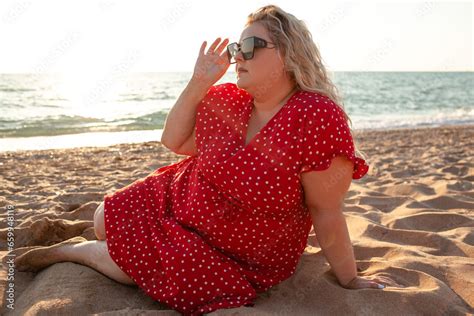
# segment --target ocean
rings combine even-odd
[[[109,77],[73,74],[0,74],[0,151],[6,151],[94,146],[106,146],[120,143],[150,141],[159,141],[166,115],[191,77],[191,73],[180,72],[176,73],[138,73]],[[333,72],[332,77],[343,97],[345,108],[352,121],[352,128],[356,130],[375,129],[391,129],[432,126],[474,124],[474,72]],[[228,72],[217,83],[236,82],[235,73]]]

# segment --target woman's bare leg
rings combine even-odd
[[[19,249],[19,254],[15,260],[15,265],[18,271],[38,271],[52,264],[60,262],[75,262],[92,268],[102,273],[112,279],[118,282],[129,285],[136,285],[134,281],[127,276],[117,265],[109,255],[106,241],[99,240],[95,241],[88,241],[84,238],[80,237],[75,237],[51,246],[43,247],[35,247],[28,251],[24,252]]]

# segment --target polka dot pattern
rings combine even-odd
[[[354,167],[352,179],[361,179],[368,171],[369,167],[363,159],[355,156],[355,151],[354,144],[350,129],[342,109],[328,98],[320,98],[317,105],[309,105],[303,130],[303,141],[302,164],[300,172],[305,172],[317,170],[324,170],[329,168],[333,158],[337,156],[344,156],[353,162]]]
[[[304,195],[299,176],[301,172],[328,168],[332,157],[345,155],[355,162],[354,178],[361,178],[369,168],[362,159],[355,157],[352,140],[339,108],[327,98],[317,93],[299,91],[292,95],[288,101],[254,137],[249,143],[245,145],[245,133],[252,109],[252,96],[232,83],[225,83],[212,87],[198,106],[196,120],[196,142],[199,153],[172,164],[159,168],[149,175],[104,197],[105,228],[110,256],[125,273],[130,276],[145,293],[154,299],[186,315],[200,315],[224,308],[253,305],[258,293],[264,292],[292,275],[304,250],[312,223],[310,213],[304,202]]]

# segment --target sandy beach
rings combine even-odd
[[[406,288],[348,290],[339,286],[320,248],[314,244],[312,236],[293,276],[259,296],[254,306],[215,311],[211,315],[333,315],[337,314],[366,315],[380,314],[397,315],[465,315],[473,312],[474,295],[474,126],[447,127],[356,132],[357,145],[366,155],[371,170],[363,179],[353,181],[345,202],[345,213],[360,275],[388,275]],[[15,219],[14,248],[51,245],[76,236],[95,241],[92,215],[104,196],[148,175],[158,168],[176,162],[185,157],[174,154],[157,141],[104,147],[89,147],[34,151],[0,152],[0,205],[2,209],[0,229],[0,257],[7,255],[8,226],[7,209],[12,209],[11,216]],[[154,301],[137,288],[120,284],[91,268],[70,262],[55,264],[37,273],[14,271],[12,276],[4,263],[0,273],[1,313],[6,315],[81,314],[116,315],[180,315],[165,306]],[[7,291],[14,284],[14,309],[7,308],[12,294]]]

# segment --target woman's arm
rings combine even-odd
[[[301,173],[301,181],[304,189],[305,197],[305,201],[311,213],[314,228],[319,243],[324,254],[331,266],[340,284],[344,286],[357,276],[357,269],[353,250],[347,226],[342,210],[343,203],[345,195],[349,188],[352,180],[353,167],[353,163],[344,157],[338,156],[333,159],[329,168],[322,171],[312,171]]]
[[[338,279],[339,283],[343,286],[347,285],[351,280],[357,276],[357,269],[353,250],[346,222],[341,210],[333,210],[314,212],[313,219],[315,229],[318,233],[319,243],[322,250]]]
[[[161,143],[171,150],[178,150],[191,136],[195,127],[197,106],[199,103],[205,96],[210,87],[207,85],[200,82],[193,77],[183,91],[174,105],[169,112],[166,118],[161,139]]]
[[[225,73],[230,65],[227,56],[225,48],[229,40],[227,39],[221,42],[221,38],[217,38],[211,45],[206,53],[204,53],[207,43],[205,40],[200,48],[193,75],[191,79],[168,114],[165,123],[161,139],[161,143],[171,150],[179,150],[186,141],[186,151],[195,152],[195,142],[194,137],[191,137],[195,127],[197,107],[199,103],[206,95],[208,91]]]

